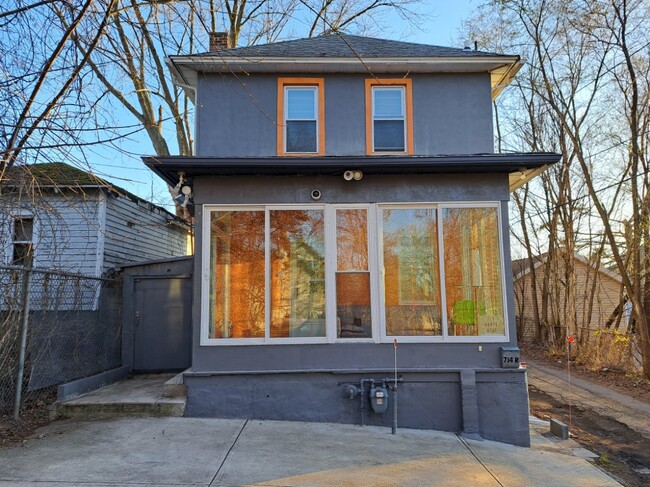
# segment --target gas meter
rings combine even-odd
[[[386,412],[388,404],[388,389],[385,387],[375,386],[370,389],[370,403],[372,408],[374,412],[378,414],[382,414]]]

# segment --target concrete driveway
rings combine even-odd
[[[22,446],[0,449],[0,486],[95,486],[118,485],[232,486],[239,485],[275,486],[532,486],[615,486],[620,485],[584,459],[572,455],[554,440],[535,435],[532,448],[521,448],[489,441],[466,440],[451,433],[415,430],[401,430],[394,436],[384,428],[326,424],[167,417],[163,418],[122,418],[99,420],[60,420],[40,430]]]

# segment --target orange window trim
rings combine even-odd
[[[277,109],[277,156],[321,156],[325,155],[325,135],[324,82],[324,78],[278,78]],[[284,112],[284,88],[287,86],[316,86],[318,89],[318,153],[286,153],[284,145],[284,131],[285,127]]]
[[[413,118],[412,80],[407,78],[389,79],[374,78],[365,80],[366,108],[366,149],[367,155],[372,155],[376,154],[373,147],[373,128],[372,105],[372,86],[401,86],[405,87],[405,108],[406,138],[406,154],[410,155],[414,155]]]

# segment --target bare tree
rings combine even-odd
[[[19,0],[14,0],[7,11],[0,12],[0,22],[4,30],[0,50],[4,75],[0,84],[0,100],[5,110],[2,125],[0,172],[0,179],[6,169],[14,164],[25,149],[42,149],[56,147],[75,135],[73,130],[65,128],[65,119],[71,115],[66,103],[79,94],[80,78],[92,52],[105,32],[111,11],[118,0],[109,0],[97,7],[95,0],[86,0],[78,5],[70,1],[62,6],[50,1],[43,1],[28,5]],[[95,22],[96,28],[92,36],[88,38],[87,54],[79,59],[75,55],[72,39],[92,16]]]
[[[414,21],[409,8],[417,0],[404,0],[400,2],[372,0],[334,0],[325,2],[306,0],[190,0],[182,2],[160,2],[136,0],[119,0],[112,8],[107,33],[96,46],[89,44],[89,35],[78,34],[73,37],[81,55],[89,57],[87,63],[98,83],[97,97],[108,95],[111,104],[120,109],[125,109],[145,131],[156,155],[191,155],[193,146],[192,135],[193,116],[192,107],[184,91],[173,84],[164,63],[167,56],[205,51],[209,33],[224,28],[228,31],[230,45],[237,46],[244,38],[246,43],[276,40],[297,26],[309,25],[308,34],[330,33],[346,28],[364,31],[368,27],[362,22],[370,20],[382,24],[373,17],[391,9]]]
[[[527,150],[557,150],[563,153],[562,163],[515,197],[523,242],[532,265],[534,243],[529,242],[536,229],[543,228],[541,239],[554,271],[544,276],[538,318],[541,326],[547,325],[546,297],[559,301],[560,319],[567,333],[575,334],[581,343],[589,339],[577,326],[578,313],[575,304],[579,298],[585,300],[584,306],[594,306],[595,277],[586,277],[591,294],[578,292],[573,265],[575,252],[585,251],[599,269],[602,259],[614,266],[622,278],[627,298],[633,303],[635,320],[642,350],[645,375],[650,377],[650,356],[648,322],[650,310],[648,225],[649,211],[647,151],[648,141],[648,103],[649,35],[643,26],[649,15],[647,2],[622,0],[601,1],[571,0],[500,0],[491,2],[480,13],[480,21],[469,29],[472,35],[486,43],[521,51],[528,62],[515,89],[500,108],[501,130],[507,132],[504,145]],[[583,323],[590,324],[591,310],[581,313]],[[561,294],[549,292],[560,283]]]

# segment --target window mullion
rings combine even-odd
[[[265,209],[265,235],[264,239],[265,259],[265,336],[264,340],[267,344],[270,340],[271,302],[271,266],[270,243],[270,211],[267,206]]]
[[[380,261],[378,256],[379,248],[378,239],[379,235],[378,231],[379,225],[377,217],[377,204],[367,207],[368,235],[368,262],[370,277],[371,307],[371,315],[373,339],[376,342],[381,342],[384,334],[382,315],[382,310],[380,296],[384,285],[380,285],[379,273],[379,265]]]
[[[336,262],[336,217],[335,208],[331,205],[326,205],[325,210],[325,259],[326,307],[326,331],[327,341],[330,343],[336,342],[337,336],[336,288],[335,284]]]
[[[440,292],[441,314],[441,320],[443,341],[448,339],[448,323],[447,308],[446,285],[444,262],[444,249],[443,226],[443,221],[442,212],[444,208],[440,206],[436,210],[437,215],[438,235],[438,259],[440,278]]]

